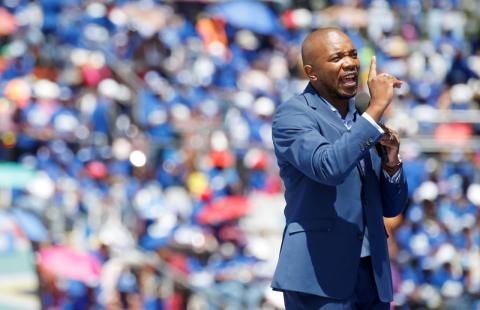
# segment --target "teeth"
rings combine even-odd
[[[354,73],[348,73],[343,76],[343,80],[347,82],[354,82],[356,77],[356,74]]]

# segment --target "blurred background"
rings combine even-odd
[[[301,41],[313,29],[325,26],[340,26],[352,39],[361,57],[363,91],[371,56],[376,54],[379,71],[387,72],[405,81],[386,115],[386,124],[400,131],[402,138],[401,152],[408,181],[410,202],[404,214],[387,222],[395,295],[394,305],[399,309],[480,309],[480,109],[480,2],[473,0],[286,0],[254,1],[1,0],[0,13],[0,309],[283,309],[282,294],[272,292],[268,286],[275,266],[282,235],[284,198],[271,143],[271,118],[276,106],[306,86],[299,56]]]

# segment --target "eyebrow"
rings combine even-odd
[[[348,55],[353,53],[357,53],[357,49],[355,48],[350,50],[346,52],[344,52],[340,51],[336,52],[333,53],[328,56],[328,60],[330,60],[338,56]]]

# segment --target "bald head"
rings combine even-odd
[[[314,60],[319,54],[324,52],[330,41],[336,37],[342,37],[349,41],[351,40],[348,37],[344,32],[337,28],[331,27],[327,27],[316,30],[310,33],[304,40],[302,46],[302,61],[304,66],[311,64]]]
[[[349,37],[343,32],[336,28],[322,28],[311,33],[306,37],[302,45],[302,55],[303,67],[307,76],[319,95],[326,99],[331,103],[336,103],[338,106],[347,103],[349,99],[355,95],[358,85],[358,75],[360,67],[360,63],[357,55],[357,51]]]

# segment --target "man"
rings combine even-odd
[[[370,104],[364,113],[360,114],[355,109],[354,97],[357,91],[360,65],[356,50],[348,36],[336,28],[326,28],[311,32],[302,44],[302,57],[305,71],[310,81],[305,91],[282,104],[278,107],[273,120],[273,140],[281,177],[285,186],[285,196],[287,204],[284,211],[286,223],[279,259],[272,283],[273,289],[283,291],[286,309],[388,309],[392,296],[391,272],[383,217],[393,217],[402,212],[407,200],[407,186],[398,154],[400,143],[398,133],[379,124],[385,110],[391,102],[394,88],[401,86],[401,81],[387,74],[377,74],[376,61],[373,56],[368,79],[368,85],[371,97]],[[385,149],[387,157],[383,162],[373,146],[379,142]]]

